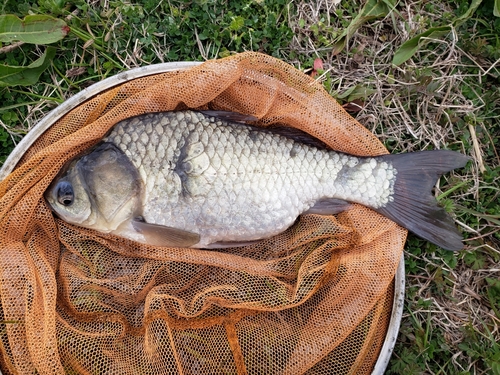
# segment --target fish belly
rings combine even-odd
[[[196,112],[183,111],[149,114],[123,121],[116,126],[106,140],[114,143],[122,149],[139,171],[144,184],[142,215],[147,222],[186,230],[200,234],[201,240],[195,247],[204,247],[213,243],[249,241],[269,237],[281,232],[291,225],[301,213],[305,212],[320,199],[335,198],[357,202],[375,207],[385,199],[390,199],[391,175],[390,166],[381,166],[374,158],[362,159],[313,147],[297,142],[292,139],[244,125],[234,124]]]

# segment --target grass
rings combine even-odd
[[[18,141],[52,108],[89,85],[128,68],[162,62],[212,59],[247,50],[260,51],[280,58],[307,72],[311,70],[316,59],[322,59],[323,68],[316,77],[359,121],[376,134],[392,153],[439,148],[453,149],[475,157],[468,167],[442,177],[436,189],[436,196],[454,215],[466,238],[465,250],[452,254],[410,234],[405,251],[407,288],[403,320],[393,356],[387,370],[387,374],[500,374],[500,153],[500,18],[493,17],[493,1],[482,2],[472,15],[456,23],[476,1],[373,1],[366,3],[380,12],[377,18],[366,17],[364,3],[355,2],[263,0],[211,1],[139,1],[134,3],[118,1],[82,1],[41,0],[36,3],[6,0],[0,7],[2,14],[13,13],[23,17],[30,12],[55,16],[66,20],[71,29],[70,35],[56,44],[57,56],[35,85],[0,88],[0,164]],[[394,56],[405,42],[424,32],[453,24],[448,35],[429,34],[407,61],[397,66],[392,64]],[[7,54],[0,54],[0,63],[25,66],[43,54],[44,47],[26,44]],[[361,15],[362,19],[345,39],[345,32]]]

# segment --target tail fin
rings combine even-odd
[[[437,180],[444,173],[464,166],[470,158],[457,152],[445,150],[435,150],[409,153],[405,154],[394,154],[381,156],[380,159],[392,164],[397,171],[396,180],[394,187],[393,201],[378,209],[377,211],[419,236],[445,249],[452,250],[459,250],[463,247],[462,236],[458,231],[453,220],[444,209],[438,207],[436,199],[431,195],[431,191]]]

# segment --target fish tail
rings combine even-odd
[[[470,158],[457,152],[445,150],[437,150],[433,151],[424,151],[401,154],[382,155],[378,159],[393,165],[397,172],[392,199],[382,207],[375,210],[419,236],[447,250],[459,250],[463,247],[462,238],[453,220],[444,209],[438,206],[437,201],[432,194],[432,189],[440,176],[444,173],[464,166]]]

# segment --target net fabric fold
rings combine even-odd
[[[185,249],[153,247],[70,225],[54,217],[43,198],[44,191],[66,162],[95,144],[120,120],[144,113],[188,109],[219,109],[255,115],[261,126],[280,124],[304,130],[336,150],[357,155],[376,155],[388,152],[378,140],[344,111],[314,80],[281,61],[265,55],[249,52],[211,61],[183,71],[169,72],[131,80],[87,100],[51,126],[25,153],[13,172],[0,183],[0,307],[4,324],[0,336],[3,371],[7,373],[72,374],[321,374],[370,373],[384,340],[392,306],[393,278],[402,252],[406,231],[373,211],[359,205],[336,216],[303,215],[287,232],[247,247],[218,250]]]

